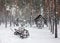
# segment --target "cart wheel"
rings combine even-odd
[[[19,33],[18,32],[14,32],[14,35],[18,35]]]
[[[17,35],[17,32],[14,32],[14,35]]]
[[[23,35],[22,37],[21,35],[20,38],[24,39]]]

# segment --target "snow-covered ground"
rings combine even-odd
[[[18,27],[14,27],[14,26],[10,27],[9,26],[6,29],[3,23],[3,24],[0,26],[0,43],[60,43],[60,34],[59,33],[60,33],[59,29],[60,30],[59,28],[60,28],[60,25],[58,25],[58,38],[55,39],[53,34],[50,32],[50,30],[48,29],[48,27],[44,27],[43,29],[37,29],[37,27],[31,27],[28,25],[28,27],[25,28],[28,29],[29,32],[30,34],[30,36],[28,38],[25,39],[21,39],[21,38],[15,35],[14,35],[14,32],[13,32],[14,28],[18,28]],[[13,30],[12,29],[13,29]]]

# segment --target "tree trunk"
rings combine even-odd
[[[54,21],[53,19],[52,28],[52,34],[54,34]]]
[[[54,0],[54,9],[55,21],[55,38],[59,37],[57,35],[57,20],[56,9],[56,0]]]
[[[5,26],[7,29],[7,19],[5,14]]]

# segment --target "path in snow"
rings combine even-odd
[[[29,38],[23,39],[19,38],[19,37],[14,35],[13,33],[14,32],[10,30],[10,28],[10,27],[9,27],[5,28],[4,26],[0,26],[0,43],[60,43],[60,39],[59,38],[55,39],[54,37],[55,36],[51,34],[48,28],[46,28],[46,27],[42,29],[38,29],[35,27],[36,28],[31,27],[27,27],[27,29],[28,29],[30,34]],[[15,27],[11,27],[12,28],[16,28]]]

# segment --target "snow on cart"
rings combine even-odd
[[[26,38],[30,35],[29,34],[28,30],[25,29],[21,27],[17,28],[19,29],[15,29],[14,35],[19,35],[21,39],[22,38],[23,39],[24,38]]]

